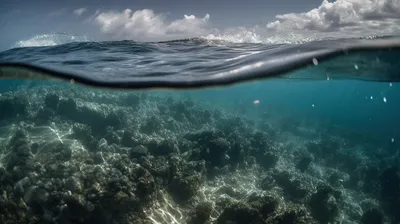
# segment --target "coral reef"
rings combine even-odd
[[[360,223],[365,224],[398,223],[400,219],[398,209],[400,205],[400,176],[393,155],[382,151],[365,150],[369,147],[361,142],[356,144],[346,136],[328,134],[329,128],[317,130],[313,127],[304,126],[294,118],[284,118],[274,121],[263,118],[262,123],[244,115],[238,115],[228,110],[213,108],[195,100],[148,93],[104,91],[80,87],[50,85],[17,90],[0,95],[0,223],[58,223],[62,224],[85,223],[115,224],[142,223],[174,223],[205,224],[210,223],[267,224]]]

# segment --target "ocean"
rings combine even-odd
[[[318,223],[367,224],[400,223],[400,177],[399,173],[400,127],[400,38],[394,36],[348,39],[327,39],[296,43],[266,44],[242,43],[196,38],[172,41],[147,43],[130,41],[91,42],[85,39],[80,42],[56,43],[52,46],[16,47],[0,53],[0,223],[114,223],[149,223],[200,224],[211,223],[264,224]]]

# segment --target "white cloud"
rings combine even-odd
[[[370,34],[377,35],[392,34],[400,31],[400,0],[337,0],[333,2],[329,2],[324,0],[319,7],[303,13],[292,13],[275,16],[277,20],[266,25],[267,29],[279,31],[289,30],[302,31],[315,31],[327,33],[340,32],[344,35],[347,33],[360,34]]]
[[[154,41],[174,39],[181,38],[196,37],[210,33],[209,24],[210,15],[206,14],[203,18],[198,18],[193,15],[186,15],[181,19],[170,21],[162,14],[155,14],[152,10],[148,9],[140,10],[133,12],[129,8],[121,12],[104,12],[97,14],[94,20],[100,27],[102,32],[118,38],[132,38],[141,41]]]
[[[289,13],[276,16],[276,20],[265,25],[256,25],[252,27],[232,27],[222,30],[212,28],[209,13],[202,17],[197,17],[193,15],[184,15],[183,18],[171,21],[163,14],[156,14],[150,9],[134,11],[127,9],[123,11],[98,11],[87,20],[96,23],[102,32],[113,39],[131,39],[139,41],[159,41],[195,37],[204,37],[208,39],[226,40],[231,42],[274,43],[299,43],[327,37],[356,37],[375,35],[387,35],[400,34],[400,0],[337,0],[333,2],[323,0],[320,6],[303,13]]]
[[[83,13],[87,11],[87,9],[83,7],[84,8],[79,8],[74,10],[73,13],[78,16],[82,15]]]

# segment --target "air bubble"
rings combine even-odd
[[[318,60],[315,58],[312,59],[314,65],[318,65]]]
[[[383,97],[383,100],[386,104],[387,100],[386,97]]]
[[[359,68],[357,64],[355,64],[354,67],[357,71],[358,69]]]

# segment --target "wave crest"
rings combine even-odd
[[[50,33],[48,34],[42,34],[36,35],[27,40],[22,40],[15,43],[13,47],[28,47],[47,46],[53,46],[74,42],[84,42],[91,41],[85,36],[81,36],[73,35],[65,33]]]
[[[269,44],[298,44],[305,43],[318,40],[324,37],[314,34],[305,34],[289,32],[275,33],[277,32],[270,33],[265,29],[257,26],[250,29],[242,27],[240,28],[229,29],[219,33],[215,34],[210,34],[202,37],[209,40],[214,40],[225,41],[233,43],[246,43]]]

